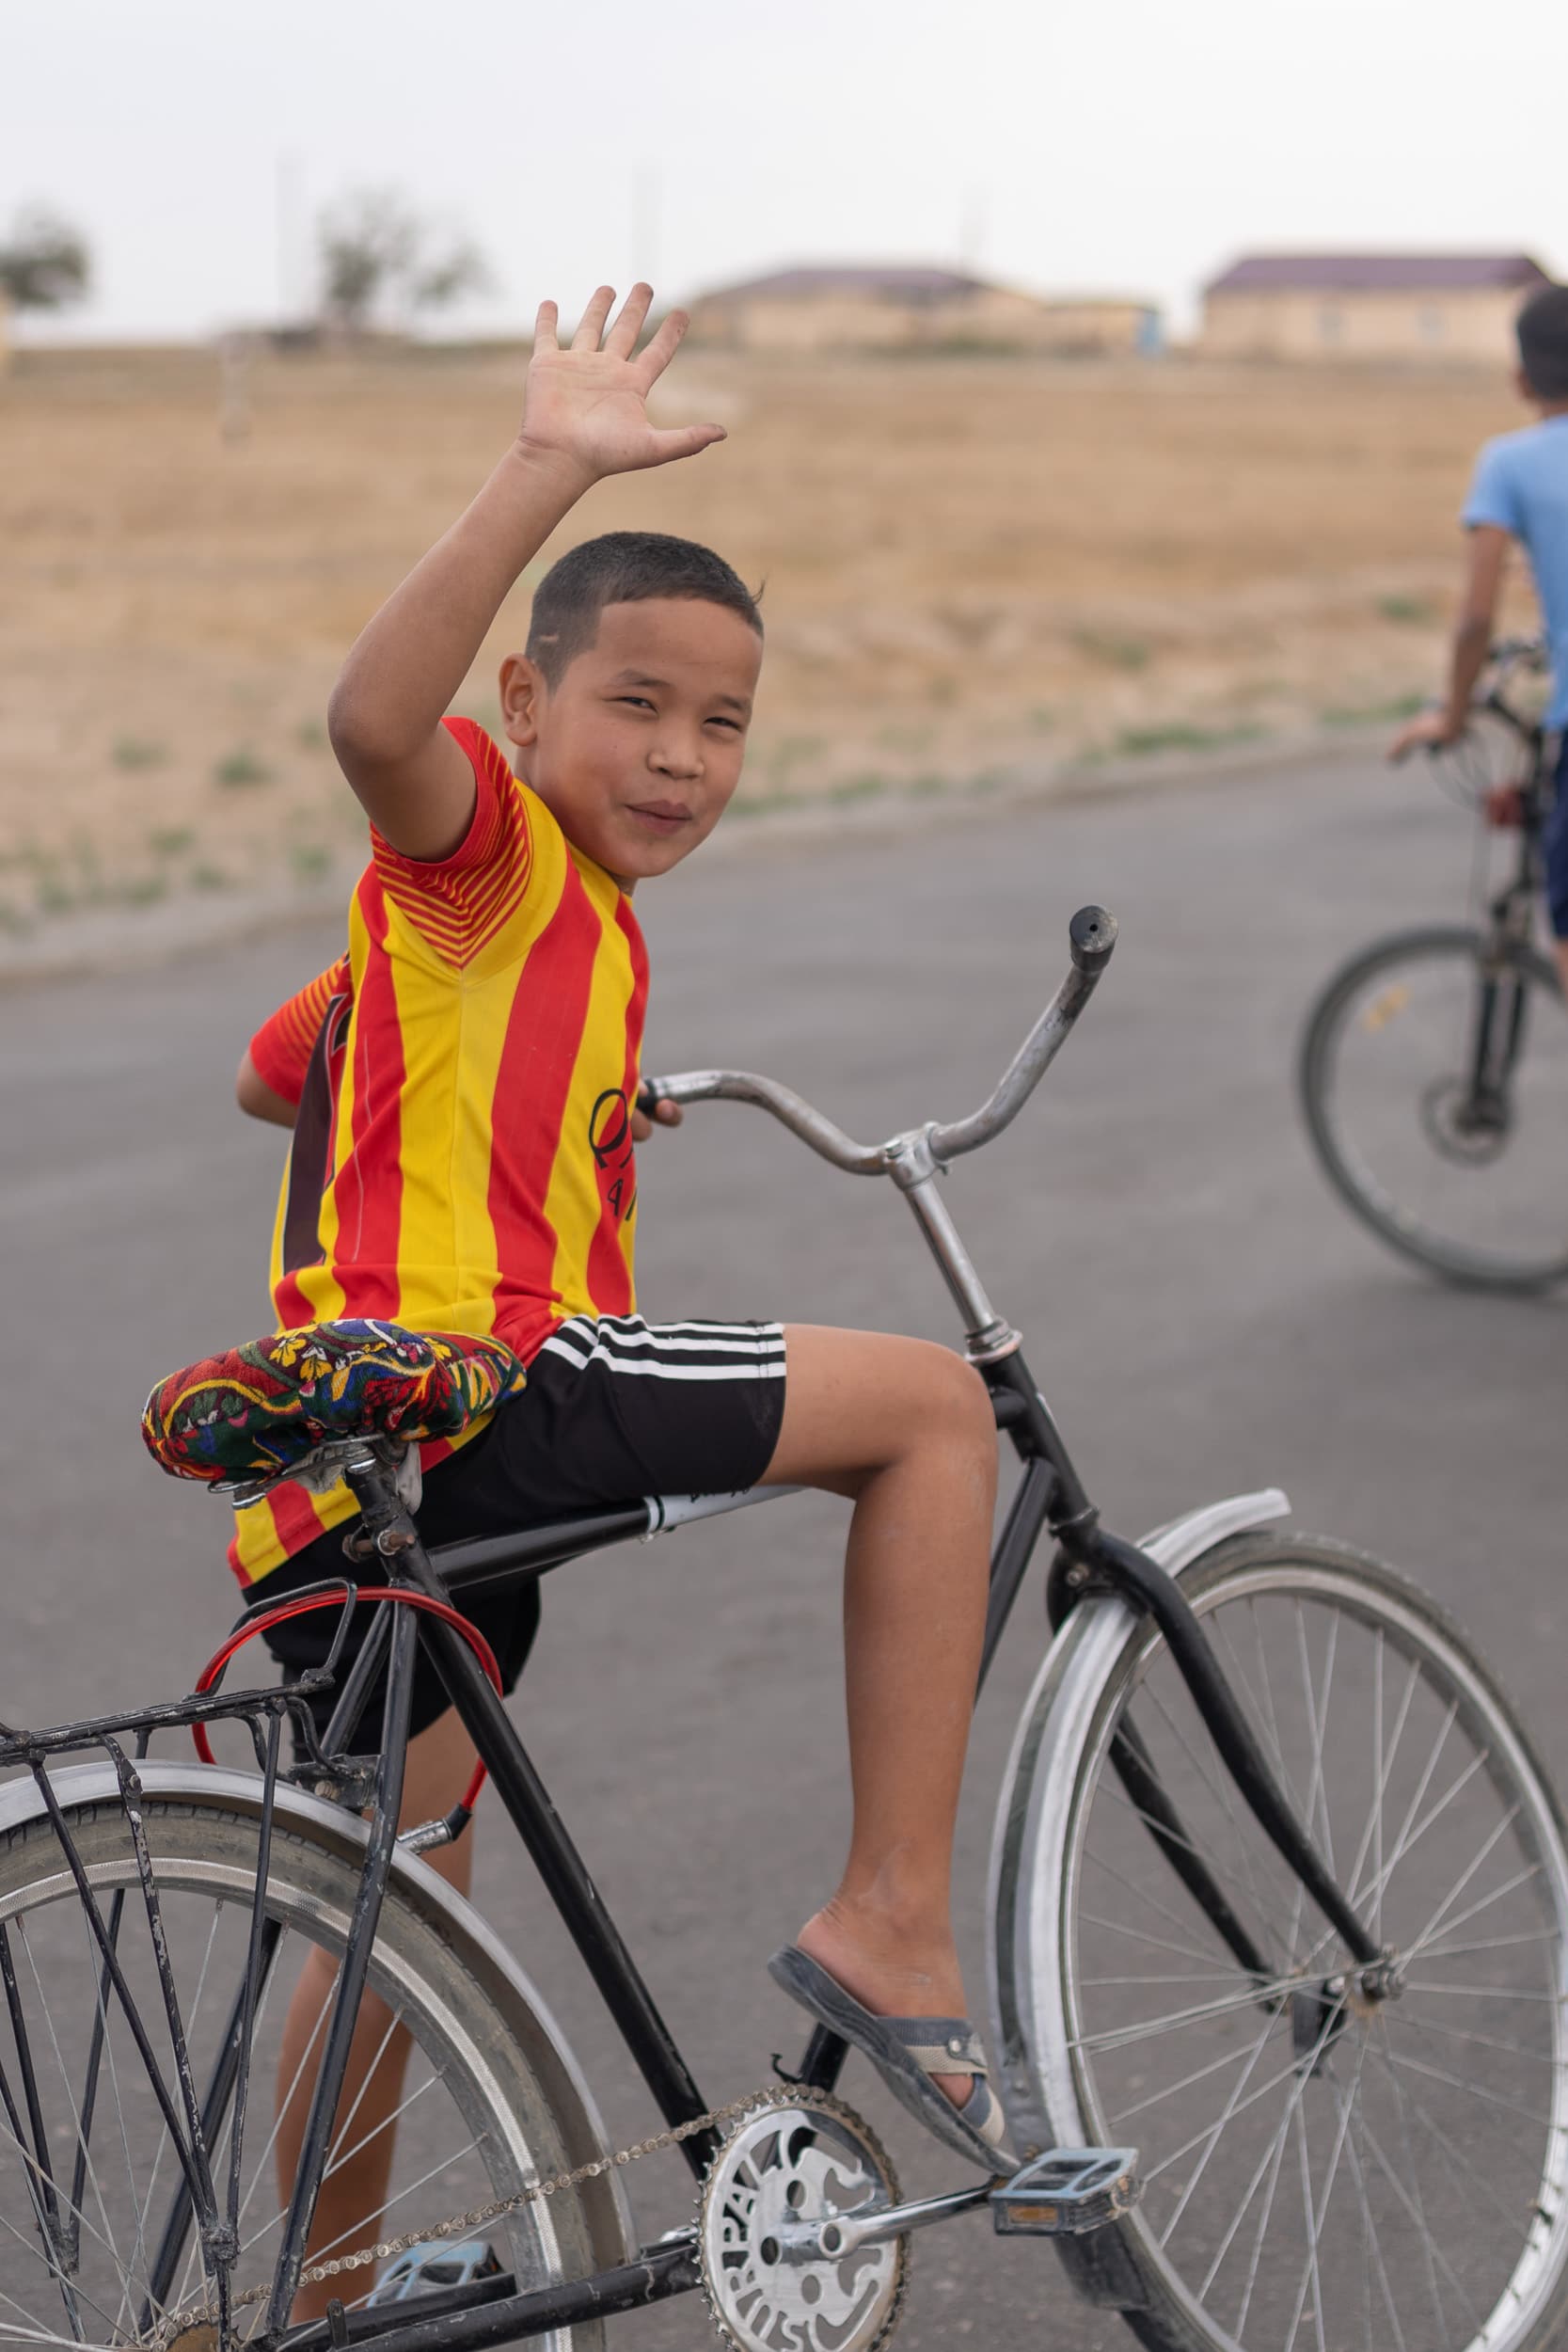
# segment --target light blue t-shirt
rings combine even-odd
[[[1465,526],[1494,525],[1505,530],[1521,541],[1529,558],[1552,662],[1553,692],[1546,722],[1550,727],[1568,727],[1568,416],[1558,416],[1487,442],[1481,453],[1463,514]]]

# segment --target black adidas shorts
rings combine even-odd
[[[777,1446],[785,1392],[785,1343],[778,1323],[650,1325],[633,1316],[569,1319],[547,1340],[530,1364],[526,1392],[499,1408],[486,1431],[427,1473],[417,1522],[427,1549],[513,1532],[579,1511],[652,1496],[741,1492],[759,1482]],[[493,1647],[507,1692],[515,1685],[540,1620],[537,1579],[528,1579],[510,1594],[475,1597],[467,1613]],[[343,1574],[346,1523],[325,1534],[257,1583],[249,1605],[262,1609],[303,1586]],[[324,1663],[340,1619],[325,1608],[290,1620],[261,1636],[289,1675]],[[410,1731],[417,1734],[437,1719],[449,1702],[433,1664],[421,1650],[416,1668]],[[386,1687],[384,1677],[373,1686],[356,1746],[372,1746]],[[345,1669],[367,1634],[376,1603],[356,1610],[341,1668]],[[325,1694],[311,1703],[319,1731],[325,1728],[333,1700]]]

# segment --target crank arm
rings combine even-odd
[[[777,2238],[782,2259],[801,2264],[842,2260],[866,2247],[879,2245],[986,2204],[996,2184],[988,2180],[964,2190],[889,2207],[875,2208],[861,2215],[851,2212],[815,2222],[783,2223],[769,2233]]]

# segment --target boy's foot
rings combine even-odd
[[[963,2015],[875,2013],[859,2001],[828,1969],[797,1946],[785,1946],[768,1964],[776,1981],[822,2026],[865,2057],[898,2101],[944,2144],[993,2175],[1017,2164],[1008,2148],[1006,2117],[987,2077],[986,2059],[975,2028]],[[937,2087],[935,2072],[948,2057],[967,2068],[968,2094],[960,2106]]]
[[[950,1938],[944,1946],[923,1945],[895,1929],[879,1915],[849,1915],[837,1901],[816,1914],[797,1935],[797,1947],[816,1962],[874,2015],[960,2017],[967,2014],[961,1971]],[[942,2074],[930,2078],[957,2107],[970,2096],[974,2077],[968,2074]]]

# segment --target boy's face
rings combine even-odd
[[[517,771],[553,811],[568,839],[626,885],[667,871],[696,848],[713,829],[737,785],[762,658],[760,638],[740,615],[720,605],[687,597],[610,604],[601,612],[595,643],[572,660],[553,689],[527,658],[512,656],[502,666],[500,684],[504,730],[518,751]]]

